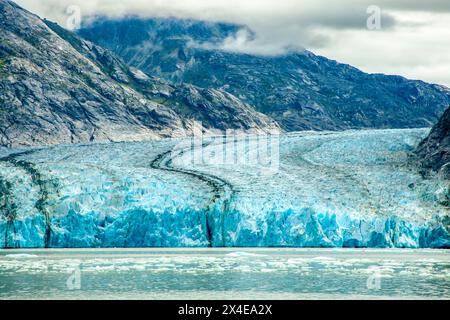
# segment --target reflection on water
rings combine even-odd
[[[412,299],[421,298],[450,299],[450,252],[446,250],[441,251],[425,250],[397,250],[265,249],[254,250],[234,249],[116,249],[64,250],[30,250],[0,251],[0,299],[320,299],[389,298]]]

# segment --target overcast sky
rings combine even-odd
[[[288,50],[299,50],[305,48],[323,56],[356,66],[364,71],[403,75],[407,77],[450,86],[450,0],[15,0],[18,4],[39,15],[58,22],[63,26],[67,25],[68,17],[67,8],[72,5],[80,6],[83,19],[93,15],[105,15],[119,18],[128,15],[139,15],[145,17],[165,17],[170,16],[205,20],[230,22],[248,25],[256,34],[256,39],[243,32],[223,43],[222,49],[227,50],[268,55],[280,54]],[[381,29],[370,30],[367,26],[367,20],[375,12],[367,9],[374,5],[381,9]],[[376,20],[369,19],[370,25],[376,27]]]

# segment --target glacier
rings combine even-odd
[[[232,139],[225,137],[204,137],[199,144],[196,138],[168,139],[156,141],[55,146],[29,149],[0,149],[0,248],[193,247],[259,247],[450,248],[449,181],[440,177],[422,178],[408,156],[428,133],[429,129],[406,129],[401,130],[360,130],[340,132],[300,132],[276,136],[277,144],[270,147],[279,157],[256,163],[247,160],[261,154],[260,145],[249,143],[261,137],[236,134]],[[210,161],[228,157],[233,161]]]

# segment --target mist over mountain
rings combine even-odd
[[[308,51],[291,53],[280,56],[262,56],[239,53],[235,51],[236,43],[252,36],[252,32],[246,26],[176,19],[149,19],[129,18],[114,20],[99,17],[94,22],[84,26],[79,32],[81,36],[118,54],[127,64],[136,67],[153,76],[161,77],[175,84],[190,83],[201,87],[225,90],[277,121],[285,131],[312,130],[335,130],[369,128],[396,128],[429,127],[436,123],[450,102],[449,88],[420,81],[409,80],[399,76],[389,76],[381,74],[367,74],[353,67],[314,54]]]

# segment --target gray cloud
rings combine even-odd
[[[444,12],[450,13],[450,2],[446,0],[379,0],[373,2],[378,5],[389,9],[407,11],[437,12],[443,13]]]
[[[63,24],[67,16],[65,11],[69,5],[78,5],[85,16],[100,15],[115,17],[119,17],[127,15],[137,15],[143,17],[166,17],[173,16],[183,18],[191,18],[212,21],[222,21],[246,24],[250,26],[266,25],[293,24],[304,27],[313,26],[317,27],[321,26],[338,28],[361,29],[365,28],[367,16],[366,9],[374,2],[367,0],[356,1],[352,0],[330,0],[321,2],[316,0],[285,0],[281,1],[275,0],[188,0],[94,0],[87,1],[82,0],[15,0],[20,4],[34,12]],[[384,28],[390,28],[396,24],[395,17],[387,12],[391,7],[398,8],[398,5],[390,6],[388,2],[381,0],[379,6],[383,9],[382,16]],[[398,0],[394,2],[403,2]]]
[[[220,45],[220,49],[232,51],[266,55],[282,54],[289,50],[300,50],[304,48],[361,68],[366,71],[401,74],[413,78],[421,78],[428,81],[441,83],[450,86],[450,43],[444,39],[450,39],[450,1],[445,0],[274,0],[85,0],[15,0],[19,4],[43,17],[56,21],[64,27],[68,18],[66,10],[69,5],[79,5],[85,19],[97,15],[116,17],[135,15],[142,17],[169,17],[190,18],[214,22],[219,21],[247,25],[255,32],[253,37],[243,30]],[[381,10],[381,30],[373,31],[367,29],[367,8],[371,5],[379,6]]]

